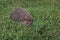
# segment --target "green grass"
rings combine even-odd
[[[28,0],[30,1],[26,0],[0,0],[0,40],[60,40],[60,0]],[[17,7],[21,7],[25,8],[29,13],[30,11],[30,13],[33,17],[33,22],[31,27],[27,27],[18,22],[14,22],[16,21],[10,19],[10,13],[12,9],[16,8]]]

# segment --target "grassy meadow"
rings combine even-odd
[[[0,0],[0,40],[60,40],[60,0]],[[18,8],[16,7],[21,7],[25,9],[31,14],[33,18],[33,22],[31,26],[29,27],[27,27],[18,22],[15,21],[10,19],[10,14],[12,9],[13,11],[14,8]]]

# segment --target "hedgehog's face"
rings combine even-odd
[[[22,24],[28,26],[32,24],[32,18],[28,18],[23,21],[21,21]]]

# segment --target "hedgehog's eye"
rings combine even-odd
[[[30,21],[32,20],[27,20]]]

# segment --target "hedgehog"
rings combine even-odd
[[[11,13],[10,18],[14,20],[19,22],[24,25],[29,26],[32,24],[32,17],[28,11],[27,13],[27,10],[23,8],[15,8],[15,9],[11,11]]]

